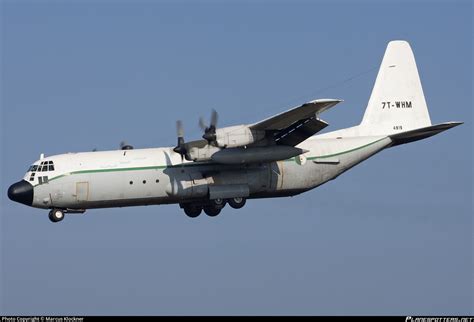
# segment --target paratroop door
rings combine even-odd
[[[76,185],[76,195],[77,201],[86,201],[88,200],[89,192],[89,183],[87,182],[77,182]]]

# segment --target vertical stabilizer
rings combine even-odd
[[[424,127],[430,126],[431,122],[421,84],[414,56],[410,46],[408,42],[398,40],[389,42],[386,50],[361,124],[359,128],[364,134],[373,135],[386,135],[413,130]]]

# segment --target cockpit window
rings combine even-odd
[[[53,161],[43,161],[38,165],[32,165],[28,170],[28,172],[32,172],[32,174],[33,176],[35,172],[42,172],[53,171],[55,170]]]

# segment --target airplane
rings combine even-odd
[[[63,221],[65,214],[84,213],[87,209],[167,204],[178,204],[190,218],[198,217],[203,211],[209,216],[216,217],[227,204],[234,209],[241,209],[249,199],[293,196],[308,191],[336,178],[346,171],[384,149],[424,139],[459,125],[464,122],[449,122],[432,125],[413,53],[408,41],[396,40],[388,43],[377,77],[361,123],[356,126],[322,134],[316,134],[329,125],[319,115],[343,101],[338,99],[316,99],[255,123],[217,128],[217,112],[213,110],[209,126],[201,118],[199,123],[204,132],[202,139],[185,142],[182,121],[177,122],[177,147],[135,149],[130,145],[123,143],[120,150],[70,153],[46,157],[42,154],[30,167],[22,180],[8,187],[8,196],[11,200],[36,208],[49,209],[49,219],[53,222]]]

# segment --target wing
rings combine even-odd
[[[294,146],[305,140],[309,137],[320,131],[329,124],[318,118],[319,114],[327,110],[342,101],[337,99],[319,99],[304,104],[251,125],[250,128],[254,130],[266,131],[273,136],[274,140],[277,144],[288,145]]]

